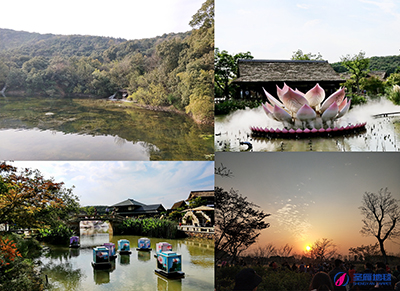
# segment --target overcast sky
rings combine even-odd
[[[189,24],[194,14],[198,11],[205,0],[115,0],[111,1],[97,0],[75,0],[63,1],[41,0],[34,1],[28,0],[15,0],[11,1],[2,1],[1,7],[0,28],[5,28],[30,32],[60,34],[68,35],[73,34],[103,36],[130,39],[152,38],[166,33],[177,32],[185,32],[191,30]]]
[[[361,50],[365,52],[367,57],[378,56],[398,55],[400,47],[397,35],[400,35],[400,2],[396,0],[328,0],[324,1],[314,0],[216,0],[215,8],[216,34],[215,46],[222,50],[226,50],[231,54],[250,51],[256,59],[290,59],[294,51],[300,49],[305,53],[321,54],[324,59],[332,63],[339,61],[341,56],[358,54]]]
[[[79,162],[71,161],[67,162],[33,161],[18,161],[10,163],[19,168],[27,168],[38,169],[47,178],[55,177],[55,182],[64,182],[67,188],[76,187],[72,192],[79,197],[81,206],[92,205],[112,205],[130,198],[134,199],[145,204],[156,204],[161,203],[168,210],[175,202],[187,199],[191,191],[208,190],[214,190],[214,162],[159,162],[155,161],[149,162],[103,162],[95,161]]]
[[[347,254],[349,248],[364,245],[377,243],[376,237],[362,237],[359,231],[362,227],[362,216],[359,208],[362,204],[362,198],[365,192],[372,192],[376,193],[382,188],[387,187],[394,197],[400,200],[400,154],[395,152],[377,153],[355,153],[289,152],[285,153],[275,152],[273,153],[216,153],[216,166],[224,165],[233,172],[233,177],[229,178],[216,176],[216,185],[227,190],[233,188],[272,216],[265,220],[271,223],[271,227],[262,231],[258,244],[263,245],[271,242],[278,248],[288,243],[293,246],[295,252],[301,253],[307,245],[312,245],[316,240],[324,238],[332,239],[342,253]],[[396,239],[397,244],[386,243],[387,251],[399,253],[400,247],[400,239]]]

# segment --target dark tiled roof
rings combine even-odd
[[[239,76],[234,82],[236,83],[245,82],[287,82],[310,81],[316,82],[327,81],[345,81],[334,70],[327,61],[310,61],[288,60],[256,60],[238,60]]]
[[[116,204],[112,205],[112,207],[129,206],[144,206],[145,204],[139,202],[133,199],[127,199],[127,200],[120,202]]]

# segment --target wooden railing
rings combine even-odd
[[[214,227],[207,227],[191,225],[180,225],[182,226],[178,226],[178,230],[179,229],[186,232],[190,232],[205,233],[214,233]]]

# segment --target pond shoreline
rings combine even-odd
[[[49,96],[49,97],[56,98],[67,98],[65,97],[78,98],[93,99],[111,101],[109,102],[127,103],[134,104],[136,107],[146,109],[151,111],[160,112],[169,112],[187,116],[192,119],[195,123],[207,125],[214,126],[214,120],[206,121],[199,120],[190,114],[187,114],[185,111],[179,110],[172,105],[166,106],[156,106],[144,104],[140,104],[136,102],[123,99],[117,99],[113,100],[106,97],[98,96],[90,94],[70,94],[66,95]],[[4,94],[11,96],[9,97],[15,96],[20,97],[35,96],[39,96],[37,97],[43,96],[39,93],[28,93],[22,90],[17,90],[13,91],[8,91]]]

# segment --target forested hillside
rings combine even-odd
[[[143,104],[153,106],[172,106],[191,115],[200,122],[213,122],[213,84],[214,16],[214,0],[207,0],[193,17],[190,23],[192,30],[185,33],[171,33],[149,39],[129,40],[92,36],[39,34],[0,29],[0,90],[6,86],[6,92],[14,92],[52,96],[89,96],[108,97],[120,89],[128,90],[129,98]]]
[[[373,71],[386,71],[387,75],[393,73],[397,70],[395,69],[400,69],[400,55],[395,55],[397,56],[390,56],[376,57],[376,56],[369,58],[369,65],[368,70]],[[340,72],[345,72],[348,70],[343,66],[342,66],[341,62],[337,62],[331,64],[335,71]]]

